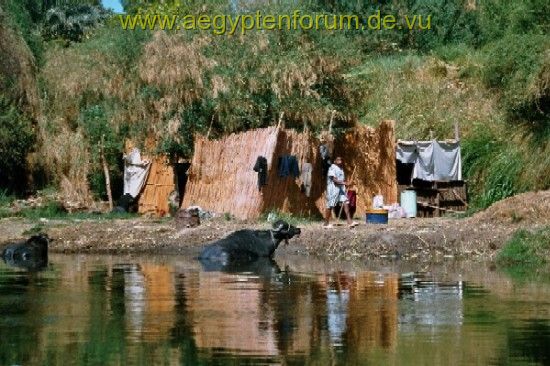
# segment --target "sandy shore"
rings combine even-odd
[[[281,245],[277,252],[281,254],[295,254],[313,256],[334,260],[356,260],[388,258],[410,259],[431,261],[444,258],[491,259],[517,229],[533,229],[550,225],[550,190],[516,196],[500,202],[486,210],[468,218],[420,218],[391,220],[388,225],[361,224],[351,230],[344,225],[327,230],[318,222],[301,224],[302,235],[291,240],[289,246]],[[221,238],[235,230],[246,228],[265,229],[269,227],[268,223],[247,223],[234,220],[228,221],[221,218],[206,220],[197,228],[177,230],[173,220],[143,218],[124,220],[85,220],[81,221],[53,220],[32,221],[18,218],[0,219],[0,243],[27,237],[29,232],[38,225],[54,239],[50,246],[51,252],[66,253],[132,253],[183,254],[196,255],[202,246],[214,240]]]

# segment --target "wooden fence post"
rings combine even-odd
[[[105,178],[106,186],[106,190],[108,198],[110,211],[111,210],[113,209],[113,200],[111,190],[111,186],[108,166],[104,153],[104,136],[103,134],[101,139],[100,146],[100,158],[102,162],[102,165]]]

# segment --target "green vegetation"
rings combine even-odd
[[[532,266],[539,266],[550,262],[550,227],[546,227],[532,232],[521,230],[515,233],[513,237],[509,240],[500,252],[497,258],[498,263],[505,266],[523,265]]]
[[[249,2],[244,9],[222,0],[184,1],[125,0],[123,4],[128,12],[175,11],[195,14],[244,12],[260,9],[265,13],[320,12],[370,14],[380,10],[382,14],[432,14],[432,31],[251,31],[244,35],[217,36],[201,31],[177,32],[123,31],[115,19],[107,20],[97,1],[0,0],[0,51],[7,56],[0,60],[0,119],[8,123],[0,125],[0,152],[13,150],[14,154],[0,154],[0,187],[21,194],[24,189],[54,184],[65,197],[86,202],[106,196],[101,160],[102,151],[109,166],[115,198],[122,187],[122,154],[128,139],[149,154],[163,152],[174,158],[190,158],[195,134],[210,131],[210,137],[276,124],[282,114],[286,127],[319,131],[327,127],[332,111],[336,109],[335,128],[342,129],[357,123],[376,124],[382,119],[396,119],[398,139],[426,139],[432,130],[437,138],[453,137],[453,124],[458,120],[463,144],[464,174],[468,181],[473,208],[483,208],[500,199],[525,191],[550,188],[550,37],[550,4],[544,0],[511,1],[499,0],[428,0],[363,2],[353,0]]]
[[[3,182],[3,186],[12,190],[16,189],[18,183],[25,178],[26,171],[20,167],[25,167],[27,156],[30,151],[35,138],[33,134],[31,123],[24,115],[21,115],[17,108],[0,95],[0,182]]]
[[[275,210],[268,213],[263,213],[259,221],[263,221],[271,223],[275,222],[277,220],[283,220],[292,225],[297,226],[307,224],[312,222],[312,219],[309,217],[303,217]]]

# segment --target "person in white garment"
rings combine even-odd
[[[327,190],[326,195],[327,201],[324,226],[325,228],[329,228],[333,227],[330,223],[331,215],[332,210],[340,203],[343,205],[348,225],[353,228],[358,223],[353,222],[350,215],[348,197],[347,199],[346,187],[348,184],[345,179],[345,175],[343,169],[342,170],[343,161],[341,157],[336,157],[333,164],[330,167],[327,174]]]

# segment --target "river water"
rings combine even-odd
[[[550,365],[550,283],[548,274],[522,274],[501,272],[484,263],[447,263],[430,266],[407,263],[372,263],[332,264],[305,258],[279,258],[276,263],[263,262],[247,268],[234,268],[221,271],[206,271],[198,261],[185,257],[62,255],[50,255],[50,265],[41,272],[30,272],[0,264],[0,365],[126,365],[199,364],[424,365],[484,365],[493,364]]]

